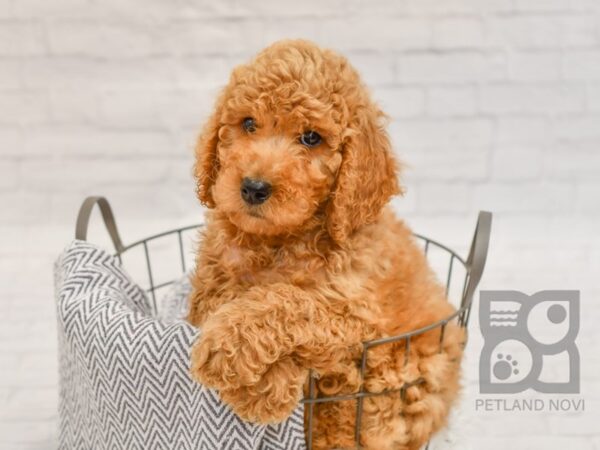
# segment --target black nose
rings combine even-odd
[[[243,178],[241,186],[241,195],[246,204],[255,205],[261,204],[267,200],[271,194],[271,185],[265,181],[247,178]]]

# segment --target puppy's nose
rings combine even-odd
[[[243,178],[241,186],[241,196],[246,203],[250,205],[256,205],[261,204],[267,200],[271,194],[272,190],[270,184],[262,180],[251,179],[249,178]]]

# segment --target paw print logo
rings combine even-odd
[[[579,291],[542,291],[531,296],[515,291],[482,291],[480,307],[480,327],[485,340],[480,359],[480,392],[485,393],[518,393],[530,388],[542,393],[579,393],[579,354],[575,342],[579,327]],[[549,380],[544,371],[552,372],[557,370],[556,364],[563,364],[566,359],[568,367],[560,367],[568,375],[566,380],[557,381]]]
[[[490,357],[490,382],[495,385],[514,384],[523,380],[532,369],[533,361],[532,355],[528,347],[518,340],[512,339],[507,339],[498,343],[491,352]]]
[[[511,354],[506,355],[506,356],[501,353],[497,353],[497,360],[493,367],[493,372],[495,377],[500,380],[505,380],[509,378],[513,375],[519,375],[518,361],[513,359]]]

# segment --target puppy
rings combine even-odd
[[[408,228],[385,207],[391,196],[400,193],[396,165],[384,125],[384,117],[355,71],[344,57],[303,40],[277,42],[246,64],[236,68],[220,96],[197,144],[195,172],[199,200],[210,209],[192,280],[189,321],[203,330],[191,356],[192,375],[200,382],[219,391],[221,397],[241,418],[262,423],[280,422],[294,410],[306,389],[309,368],[318,374],[317,397],[355,393],[362,388],[368,393],[395,392],[365,398],[361,416],[360,445],[367,449],[417,450],[442,426],[457,394],[463,334],[459,326],[448,323],[442,340],[440,328],[412,338],[407,346],[405,341],[370,348],[364,381],[360,376],[361,342],[411,331],[447,317],[454,312]],[[356,400],[320,403],[314,406],[314,449],[353,448],[355,443]],[[414,383],[400,395],[398,389],[406,383]]]

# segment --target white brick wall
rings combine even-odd
[[[0,0],[0,318],[0,448],[53,448],[56,436],[57,371],[51,264],[58,252],[72,237],[76,211],[83,197],[93,193],[106,194],[113,203],[125,241],[170,227],[200,220],[191,174],[191,150],[198,129],[231,68],[274,40],[285,37],[306,37],[344,52],[360,71],[391,118],[390,131],[400,158],[405,162],[406,198],[393,201],[396,208],[415,227],[465,251],[478,209],[496,212],[493,239],[484,287],[517,289],[530,292],[548,288],[582,289],[583,315],[579,341],[586,412],[577,416],[475,414],[473,404],[480,337],[474,328],[467,366],[469,373],[461,422],[472,421],[468,441],[473,449],[600,449],[600,433],[596,425],[600,403],[599,333],[600,211],[600,5],[597,0],[398,0],[269,1],[113,0]],[[94,225],[92,235],[97,242],[107,243],[101,227]]]

